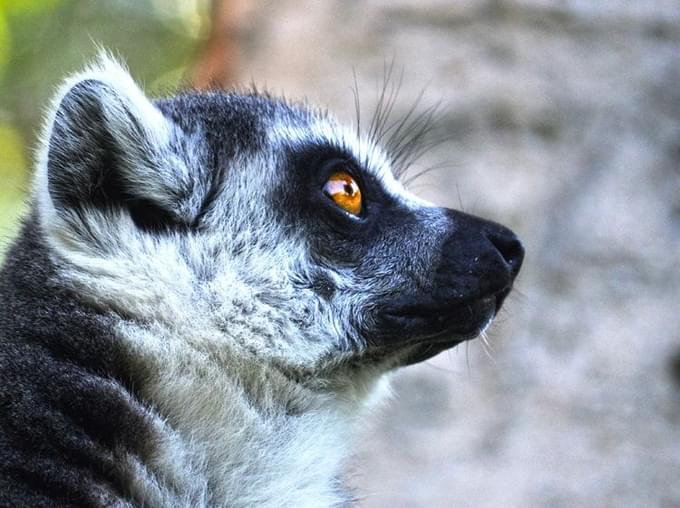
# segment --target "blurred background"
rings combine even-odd
[[[30,179],[32,155],[44,108],[60,79],[92,59],[98,44],[119,54],[150,95],[164,95],[185,84],[201,87],[253,82],[272,91],[327,106],[346,122],[355,120],[352,88],[354,72],[366,115],[374,106],[387,64],[394,59],[396,74],[404,73],[395,113],[406,113],[423,92],[418,111],[441,101],[440,127],[449,140],[427,152],[413,170],[436,167],[410,184],[412,191],[437,203],[462,209],[509,225],[523,238],[528,255],[515,293],[492,329],[488,354],[477,340],[394,376],[394,400],[376,411],[351,466],[350,481],[365,507],[679,507],[680,499],[680,0],[266,0],[249,2],[245,0],[0,0],[0,243],[5,245],[15,232]]]

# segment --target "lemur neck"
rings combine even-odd
[[[161,421],[159,445],[165,448],[157,453],[155,463],[147,465],[161,476],[176,478],[192,474],[195,478],[184,485],[203,485],[206,495],[190,494],[191,499],[209,499],[209,506],[334,506],[345,501],[338,479],[356,420],[339,401],[335,403],[332,397],[311,392],[266,365],[251,363],[215,348],[197,348],[187,339],[124,325],[118,332],[132,347],[134,356],[145,364],[139,368],[149,373],[140,391],[142,397],[150,403],[157,418]],[[178,471],[179,456],[183,462]]]

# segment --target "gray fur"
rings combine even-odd
[[[106,491],[91,504],[123,506],[340,506],[351,499],[341,486],[342,467],[364,413],[386,390],[385,374],[393,368],[420,360],[479,333],[498,310],[521,264],[521,247],[512,234],[494,224],[435,207],[409,194],[392,176],[388,157],[369,138],[361,138],[319,111],[256,94],[188,94],[151,103],[119,64],[104,56],[97,65],[68,80],[57,95],[46,124],[34,185],[35,210],[23,233],[44,256],[50,284],[64,292],[61,298],[92,314],[96,329],[112,337],[111,348],[121,359],[122,369],[82,374],[95,387],[109,386],[122,407],[134,408],[145,436],[125,446],[126,425],[115,443],[103,447],[121,472],[116,478],[93,477],[91,489]],[[307,183],[318,173],[309,150],[331,151],[337,159],[350,158],[363,175],[369,217],[357,218],[335,209]],[[427,301],[427,325],[438,326],[437,331],[399,336],[421,318],[421,300]],[[25,271],[29,248],[18,247],[9,256],[15,270]],[[446,317],[438,302],[452,301],[453,317]],[[7,281],[4,294],[27,280]],[[447,251],[455,237],[462,239],[456,248]],[[308,203],[307,191],[322,201]],[[19,497],[32,489],[28,481]],[[20,455],[23,448],[8,438]],[[3,336],[17,332],[8,325]],[[46,333],[35,330],[36,342]],[[414,300],[418,316],[411,316]]]

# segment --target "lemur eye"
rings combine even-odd
[[[353,215],[357,216],[361,213],[362,207],[362,198],[361,191],[357,182],[350,174],[344,171],[335,171],[329,178],[323,188],[323,192],[337,204],[340,208]]]

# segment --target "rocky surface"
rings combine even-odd
[[[475,507],[680,506],[680,185],[680,2],[674,0],[625,1],[621,0],[475,0],[269,1],[252,10],[245,33],[245,78],[293,96],[305,95],[352,120],[352,69],[356,69],[362,101],[369,112],[386,64],[393,58],[405,70],[397,109],[405,112],[424,88],[424,106],[442,100],[441,124],[450,139],[423,158],[422,167],[445,161],[448,166],[414,181],[412,190],[439,204],[458,207],[511,225],[524,240],[528,256],[513,298],[491,332],[492,355],[487,356],[478,341],[396,374],[393,401],[378,410],[354,463],[352,480],[364,507],[467,506]]]

